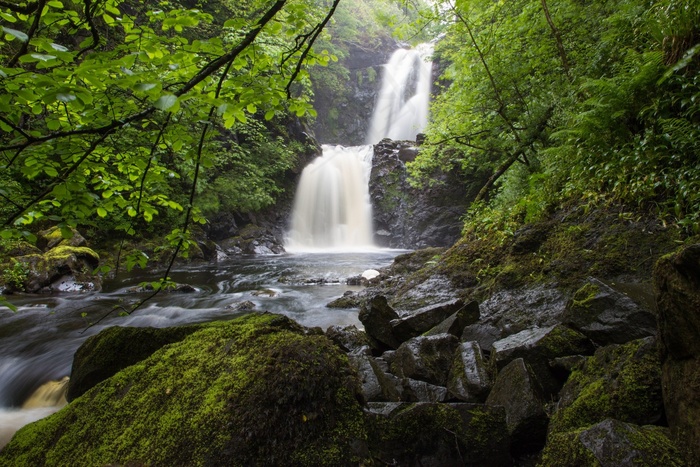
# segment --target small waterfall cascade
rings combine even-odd
[[[296,193],[292,214],[291,225],[285,247],[290,252],[321,250],[365,250],[373,248],[372,213],[368,186],[373,150],[372,146],[349,147],[324,145],[322,156],[316,159],[303,170]]]
[[[68,386],[69,377],[67,376],[58,381],[49,381],[41,386],[23,403],[22,408],[25,409],[30,409],[48,407],[54,407],[59,408],[67,405],[66,394]]]
[[[428,110],[432,78],[432,64],[429,60],[433,50],[432,44],[423,44],[413,49],[400,49],[395,52],[384,67],[381,89],[375,107],[367,137],[366,144],[375,144],[385,137],[395,140],[415,140],[416,135],[425,129],[428,119]]]

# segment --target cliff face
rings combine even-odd
[[[463,224],[462,217],[486,178],[486,174],[475,174],[465,175],[456,169],[449,172],[435,173],[434,178],[437,182],[434,186],[420,189],[411,187],[407,181],[406,163],[414,158],[419,150],[413,142],[384,140],[375,146],[373,164],[370,179],[370,195],[372,202],[376,244],[384,247],[413,249],[434,246],[452,246],[460,237]]]
[[[313,130],[318,141],[322,144],[339,144],[351,146],[364,144],[375,103],[376,97],[380,89],[382,66],[388,61],[391,54],[398,46],[388,38],[375,47],[367,47],[357,44],[348,44],[348,54],[338,62],[313,74],[314,98],[314,108],[319,114],[313,126]]]

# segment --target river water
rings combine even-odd
[[[326,304],[349,290],[356,291],[362,288],[345,284],[345,280],[368,269],[375,269],[389,265],[400,250],[378,250],[368,253],[309,253],[289,255],[248,257],[220,263],[186,267],[172,272],[173,281],[193,286],[196,290],[190,293],[161,293],[130,316],[119,316],[117,310],[97,325],[89,326],[119,305],[126,307],[149,295],[135,290],[140,282],[159,278],[138,272],[120,276],[107,282],[100,293],[60,294],[45,296],[11,296],[11,301],[20,309],[15,313],[0,306],[0,449],[17,429],[25,424],[58,410],[54,407],[21,408],[23,404],[35,390],[48,381],[58,380],[70,374],[73,354],[86,338],[109,326],[140,326],[163,327],[231,318],[244,313],[233,309],[239,303],[249,301],[256,305],[255,310],[265,310],[286,315],[305,326],[326,328],[331,325],[359,325],[358,311],[326,308]]]

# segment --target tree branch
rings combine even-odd
[[[16,13],[25,14],[27,15],[33,13],[38,7],[38,2],[31,2],[24,6],[19,6],[15,3],[8,2],[0,0],[0,6],[8,9]]]
[[[91,11],[92,4],[92,0],[84,0],[84,11],[89,28],[92,36],[92,40],[91,44],[82,49],[77,53],[76,58],[78,58],[85,53],[96,48],[98,46],[100,38],[93,16],[95,11]]]
[[[33,21],[31,26],[27,33],[28,38],[24,41],[17,52],[10,60],[7,65],[7,66],[11,68],[15,66],[20,56],[21,56],[27,53],[29,45],[29,43],[38,29],[41,19],[43,10],[47,0],[38,0],[36,8],[36,14]]]
[[[569,79],[570,78],[569,65],[568,59],[564,48],[560,32],[557,28],[552,19],[547,5],[546,0],[541,0],[541,2],[544,12],[547,21],[557,44],[558,53],[559,53],[565,73]]]

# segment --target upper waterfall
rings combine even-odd
[[[433,49],[432,44],[423,44],[413,49],[398,49],[384,67],[382,78],[382,86],[375,107],[367,137],[367,144],[375,144],[385,137],[395,140],[414,140],[417,134],[422,132],[426,127],[428,119],[428,110],[432,77],[432,63],[429,59]]]

